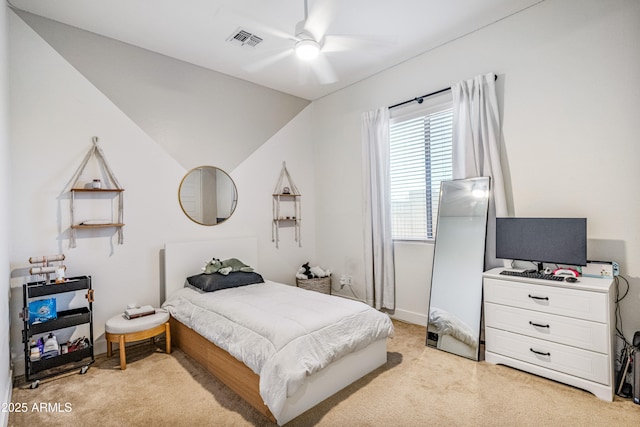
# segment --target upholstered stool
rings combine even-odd
[[[112,354],[112,343],[119,343],[120,364],[121,370],[126,370],[126,361],[125,344],[128,342],[133,342],[151,338],[152,342],[156,336],[165,333],[166,345],[166,351],[168,355],[171,351],[171,345],[169,321],[169,313],[162,309],[158,309],[155,314],[132,319],[127,319],[122,313],[109,319],[105,325],[105,335],[107,343],[107,355],[109,358]]]

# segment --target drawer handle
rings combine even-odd
[[[546,324],[546,325],[535,323],[531,321],[529,321],[529,324],[536,327],[545,328],[550,328],[550,325]]]
[[[532,348],[530,348],[530,351],[536,354],[544,356],[550,356],[552,355],[548,352],[543,352],[537,351]]]
[[[549,299],[548,297],[544,297],[534,296],[530,294],[527,296],[532,299],[539,300],[544,300],[548,301]]]

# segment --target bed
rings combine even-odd
[[[259,272],[256,239],[250,237],[207,241],[167,243],[164,250],[164,287],[166,299],[163,305],[171,314],[171,331],[174,344],[194,359],[266,417],[280,425],[289,421],[386,362],[386,339],[393,334],[393,325],[387,316],[361,303],[269,281],[215,292],[203,292],[185,285],[185,278],[199,273],[205,262],[215,256],[220,259],[238,258]],[[347,330],[354,331],[354,336],[345,334]]]

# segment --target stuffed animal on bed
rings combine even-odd
[[[253,268],[245,264],[241,261],[235,258],[232,258],[221,261],[220,259],[214,258],[209,262],[207,263],[204,269],[204,273],[207,274],[218,273],[223,275],[227,275],[232,272],[252,272],[255,270]]]

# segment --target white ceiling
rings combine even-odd
[[[293,55],[295,25],[304,18],[304,0],[9,0],[14,7],[76,27],[303,98],[313,100],[345,87],[442,44],[495,22],[543,0],[309,0],[309,18],[306,28],[318,38],[326,36],[321,56],[312,62],[302,62]],[[225,40],[239,27],[264,38],[256,47],[239,46]]]

